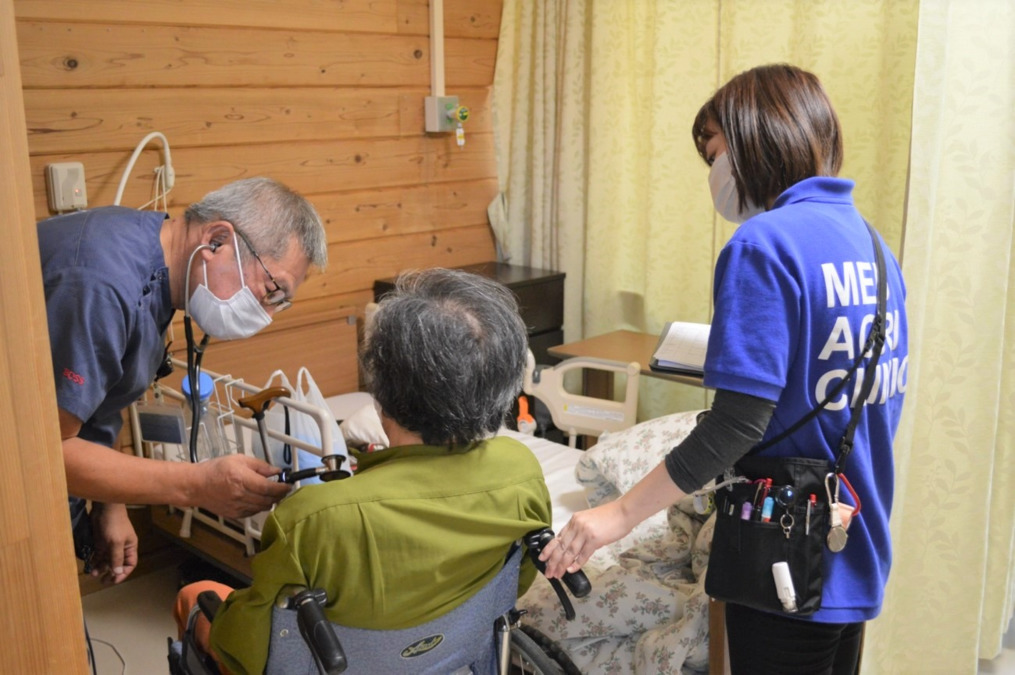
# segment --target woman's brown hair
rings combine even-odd
[[[788,64],[777,64],[757,67],[737,75],[717,91],[699,110],[692,127],[692,134],[699,154],[707,161],[705,146],[712,134],[704,130],[708,121],[714,121],[725,136],[727,151],[740,198],[740,207],[745,208],[747,199],[758,205],[765,205],[797,182],[813,176],[836,176],[841,167],[843,154],[842,134],[839,120],[818,78],[813,74]]]

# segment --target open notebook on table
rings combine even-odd
[[[657,345],[649,364],[651,369],[701,375],[703,371],[710,328],[709,324],[685,322],[668,322],[664,327]]]

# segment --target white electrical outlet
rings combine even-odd
[[[87,205],[87,197],[83,164],[80,162],[50,163],[46,168],[48,201],[51,210],[58,213],[68,211],[85,209]]]

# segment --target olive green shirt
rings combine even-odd
[[[472,449],[406,445],[369,454],[357,453],[358,469],[353,478],[300,488],[276,507],[264,524],[260,551],[252,561],[253,586],[231,593],[212,623],[211,646],[224,665],[234,673],[262,673],[267,659],[272,607],[279,592],[287,585],[326,589],[328,601],[325,611],[328,620],[346,626],[370,629],[399,629],[418,625],[441,616],[466,601],[498,573],[513,542],[530,531],[551,525],[550,499],[540,465],[528,448],[514,439],[499,436],[479,443]],[[520,595],[531,584],[536,570],[526,558],[519,583]]]

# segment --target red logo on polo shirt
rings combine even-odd
[[[74,372],[67,368],[63,369],[63,375],[64,377],[78,385],[83,385],[85,380],[82,376]]]

